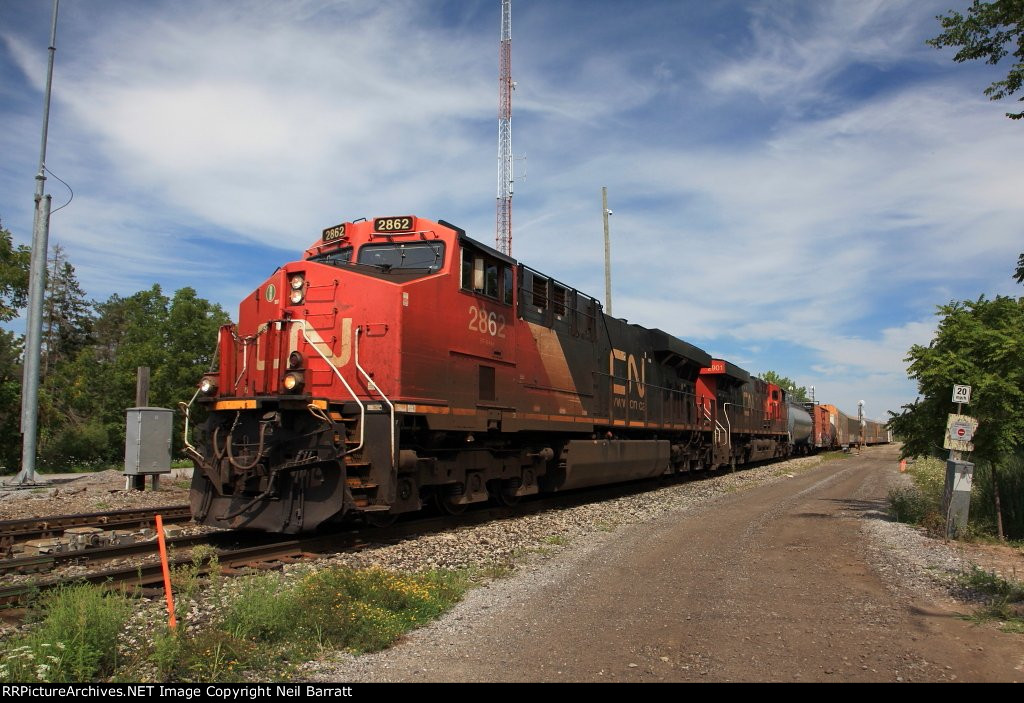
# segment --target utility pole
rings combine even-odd
[[[39,166],[36,177],[35,206],[29,287],[29,303],[24,360],[21,427],[23,443],[22,466],[14,482],[20,484],[30,484],[36,481],[35,471],[38,431],[38,395],[40,376],[42,309],[46,274],[51,196],[45,194],[45,166],[50,100],[56,45],[56,31],[59,0],[54,0],[45,94]]]
[[[511,210],[514,180],[511,135],[511,96],[514,86],[511,76],[511,0],[502,0],[501,13],[501,29],[499,49],[499,99],[498,122],[498,183],[496,229],[496,249],[507,255],[512,254],[512,239]]]
[[[858,453],[862,453],[864,448],[865,438],[864,400],[860,400],[858,403],[859,436],[859,449]]]
[[[604,232],[605,281],[605,300],[606,314],[612,315],[611,267],[610,260],[610,241],[609,218],[613,213],[608,207],[607,202],[607,187],[602,187],[602,209]]]

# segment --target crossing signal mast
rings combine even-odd
[[[512,240],[511,217],[511,204],[513,192],[513,161],[511,139],[511,98],[514,85],[511,78],[511,0],[502,0],[501,15],[501,30],[499,50],[499,99],[498,122],[498,159],[499,163],[498,180],[496,239],[496,250],[511,256]]]

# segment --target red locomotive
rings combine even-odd
[[[281,267],[240,304],[239,323],[220,329],[218,369],[202,378],[199,397],[209,412],[198,447],[185,448],[195,464],[190,500],[196,520],[211,525],[294,533],[350,516],[380,523],[432,501],[451,513],[490,498],[509,504],[526,495],[748,462],[833,445],[836,434],[821,429],[823,413],[789,404],[785,391],[658,329],[648,329],[605,315],[599,302],[472,239],[453,224],[408,215],[349,222],[328,229],[300,260]]]

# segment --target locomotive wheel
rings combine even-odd
[[[521,501],[521,496],[515,495],[517,486],[511,481],[492,481],[489,485],[489,493],[491,498],[497,505],[509,507],[517,505]]]
[[[517,505],[520,501],[521,497],[514,494],[514,492],[507,491],[500,487],[498,487],[491,495],[494,501],[499,505],[509,507]]]
[[[438,486],[434,493],[435,502],[439,510],[443,513],[450,515],[459,515],[466,512],[467,504],[461,504],[453,502],[462,496],[462,492],[454,492],[451,486]]]

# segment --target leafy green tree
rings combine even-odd
[[[1013,50],[1012,56],[1016,59],[1005,79],[993,82],[984,92],[994,101],[1013,94],[1021,88],[1024,74],[1024,0],[995,0],[988,2],[973,0],[966,16],[952,10],[946,15],[936,16],[945,31],[926,43],[937,48],[949,46],[960,48],[954,58],[956,62],[978,59],[984,59],[987,64],[996,65]],[[1024,117],[1024,110],[1005,114],[1016,121]],[[1024,97],[1017,100],[1024,101]]]
[[[969,413],[978,419],[979,426],[972,440],[975,448],[970,460],[990,467],[994,522],[999,536],[1003,537],[1003,509],[1000,505],[1000,483],[1020,483],[1019,469],[1023,464],[1013,458],[1024,449],[1024,299],[999,296],[991,301],[982,296],[976,301],[954,301],[938,309],[941,320],[935,337],[928,346],[914,345],[906,358],[910,377],[917,380],[921,397],[905,407],[899,415],[893,414],[888,426],[904,441],[902,452],[903,457],[941,453],[948,413],[954,411],[950,395],[955,384],[966,384],[973,387]],[[1000,470],[1014,473],[1000,478]],[[1012,514],[1010,524],[1021,524]]]
[[[90,343],[93,322],[92,307],[77,279],[74,266],[69,262],[61,245],[54,245],[51,254],[51,260],[48,264],[46,293],[43,305],[42,334],[42,374],[44,378],[56,364],[74,357],[79,351]]]
[[[973,439],[975,460],[997,461],[1024,444],[1024,299],[999,296],[991,301],[982,296],[977,301],[954,301],[937,309],[941,319],[935,337],[928,346],[914,345],[907,355],[909,377],[917,379],[920,398],[891,419],[890,426],[904,441],[903,456],[925,455],[940,452],[948,414],[955,409],[950,402],[954,384],[966,384],[972,387],[970,414],[979,419],[979,427]]]
[[[128,297],[114,296],[98,305],[91,343],[79,351],[75,358],[59,366],[46,380],[47,433],[43,454],[46,465],[56,466],[85,461],[117,461],[124,448],[125,409],[134,406],[137,368],[145,365],[151,368],[149,405],[176,409],[178,401],[188,401],[195,391],[195,384],[210,365],[215,347],[217,329],[229,319],[219,306],[198,297],[192,288],[183,288],[169,299],[157,285]],[[180,432],[174,432],[175,447],[180,447]]]
[[[1019,283],[1024,283],[1024,252],[1019,257],[1015,273],[1013,277]]]
[[[765,371],[760,377],[765,381],[782,387],[787,393],[791,401],[798,403],[808,402],[810,399],[807,392],[807,388],[803,386],[797,386],[795,382],[791,379],[780,375],[773,371]]]
[[[22,382],[22,338],[6,330],[0,330],[0,473],[14,473],[20,465],[21,440],[20,435],[20,413]]]
[[[31,249],[24,245],[14,246],[11,233],[0,225],[0,321],[8,321],[17,317],[18,311],[26,305],[27,299]]]
[[[0,330],[0,472],[15,472],[20,464],[20,415],[22,380],[21,358],[23,341],[21,337],[5,330]],[[26,304],[31,252],[28,246],[14,246],[11,233],[0,225],[0,321],[11,321]]]

